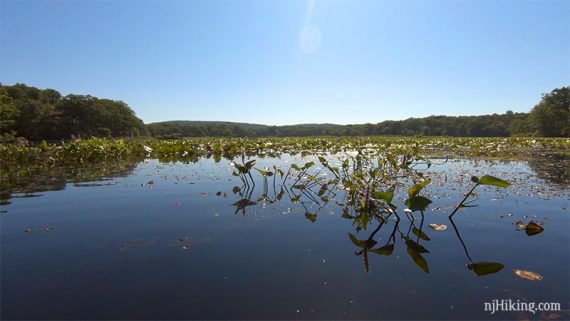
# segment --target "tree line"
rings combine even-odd
[[[326,124],[310,124],[283,126],[269,126],[254,124],[223,122],[173,121],[145,124],[126,103],[87,95],[72,95],[63,96],[54,89],[40,89],[20,84],[5,86],[0,84],[0,134],[5,142],[19,136],[30,140],[53,139],[68,139],[74,137],[102,137],[149,136],[165,138],[215,136],[239,137],[294,136],[357,136],[376,135],[490,137],[525,136],[570,137],[570,86],[558,88],[543,96],[539,103],[528,113],[516,113],[511,111],[501,114],[474,116],[432,116],[421,118],[411,118],[400,121],[385,121],[375,124],[342,125]]]
[[[10,86],[0,85],[0,134],[5,141],[17,136],[23,137],[29,140],[39,140],[68,139],[74,137],[117,137],[147,135],[148,132],[142,120],[137,117],[132,109],[125,102],[106,99],[102,99],[88,95],[78,95],[72,94],[64,96],[54,89],[40,89],[22,84],[17,84]]]

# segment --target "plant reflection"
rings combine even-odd
[[[415,159],[408,155],[367,155],[360,152],[356,155],[341,159],[338,167],[331,165],[333,160],[318,157],[322,167],[318,168],[312,160],[301,166],[293,163],[286,172],[275,167],[271,170],[254,168],[255,160],[246,161],[242,158],[243,165],[233,165],[238,171],[233,175],[240,176],[243,183],[242,187],[234,187],[234,192],[242,198],[233,204],[237,208],[235,213],[241,212],[246,216],[246,207],[262,202],[274,203],[286,195],[291,203],[300,205],[309,221],[315,223],[322,208],[329,205],[338,208],[342,208],[342,218],[352,221],[355,233],[348,233],[348,239],[358,248],[354,253],[362,258],[365,272],[370,272],[370,254],[388,256],[393,255],[398,238],[405,244],[407,252],[414,263],[425,273],[429,273],[429,266],[425,256],[431,252],[423,245],[432,240],[425,231],[425,210],[433,202],[421,193],[432,181],[413,168],[419,164],[432,165],[424,159]],[[467,267],[479,276],[496,273],[503,269],[504,265],[494,262],[475,262],[470,256],[466,245],[453,219],[453,215],[462,207],[470,207],[468,200],[478,185],[493,185],[506,188],[510,183],[494,177],[486,175],[480,178],[475,177],[471,178],[475,184],[449,217],[457,237],[464,250],[468,260]],[[255,184],[250,173],[252,168],[256,170],[263,176],[263,193],[255,202],[252,196]],[[400,213],[394,199],[397,190],[402,191],[407,182],[411,182],[406,194],[404,203],[407,207]],[[393,223],[386,240],[379,244],[381,230]],[[273,193],[269,197],[268,186],[268,177],[273,177]],[[360,238],[356,235],[365,231],[371,231],[366,237]],[[279,175],[279,185],[275,180]]]

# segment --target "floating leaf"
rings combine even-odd
[[[427,179],[421,183],[416,184],[410,187],[408,191],[408,193],[409,197],[413,197],[418,195],[418,194],[424,187],[430,183],[431,183],[431,179]]]
[[[413,260],[424,272],[429,273],[429,268],[427,262],[423,257],[422,255],[415,251],[412,247],[408,246],[407,251],[412,258]]]
[[[515,269],[514,271],[513,269],[513,273],[519,277],[530,281],[541,281],[543,280],[543,276],[535,272],[524,270]]]
[[[433,202],[429,199],[425,197],[421,196],[414,196],[416,197],[409,198],[405,203],[412,212],[415,211],[424,211],[427,207],[428,205],[432,203]]]
[[[372,192],[372,197],[376,199],[385,201],[387,203],[391,203],[393,199],[394,195],[393,191],[385,192],[377,191],[373,193]]]
[[[525,233],[530,236],[538,234],[544,231],[544,228],[533,221],[532,221],[528,223],[525,228]]]
[[[525,230],[526,226],[526,224],[525,223],[521,221],[517,221],[515,224],[517,230],[522,231],[520,230]]]
[[[388,256],[392,254],[394,250],[394,244],[389,244],[380,248],[372,250],[371,252],[373,252],[377,254]]]
[[[443,231],[447,230],[447,226],[442,224],[438,224],[432,223],[433,224],[429,224],[429,227],[437,231]]]
[[[496,273],[500,271],[504,268],[504,265],[500,263],[494,262],[475,262],[477,263],[472,263],[467,265],[468,269],[473,271],[478,276],[482,276]]]
[[[415,235],[424,240],[429,241],[430,239],[424,232],[420,230],[415,227],[413,227],[412,232]]]
[[[501,179],[489,175],[485,175],[479,180],[478,184],[483,185],[492,185],[505,188],[511,185],[510,183]]]

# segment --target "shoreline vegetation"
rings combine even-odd
[[[17,137],[23,137],[18,142],[33,141],[57,141],[75,138],[104,137],[149,137],[167,139],[174,139],[192,137],[300,137],[323,136],[337,137],[382,136],[410,136],[491,137],[570,137],[570,86],[558,88],[543,96],[539,103],[527,113],[517,113],[509,111],[503,114],[472,116],[433,116],[395,121],[389,120],[374,124],[370,123],[350,125],[322,124],[305,124],[282,126],[270,126],[255,124],[209,121],[170,121],[145,124],[125,102],[99,98],[88,95],[78,95],[72,94],[64,96],[54,89],[42,89],[18,83],[14,85],[0,85],[0,141],[4,143],[14,143]]]
[[[523,138],[519,137],[499,138],[416,137],[392,136],[364,136],[362,137],[313,137],[231,138],[207,137],[170,140],[140,137],[136,138],[99,138],[79,139],[50,143],[43,141],[33,144],[0,144],[0,161],[4,170],[26,164],[44,164],[41,166],[51,166],[113,160],[125,160],[142,161],[146,159],[157,159],[163,162],[195,162],[203,158],[211,158],[218,162],[223,159],[232,160],[238,157],[279,157],[284,154],[297,155],[318,155],[357,152],[373,155],[390,155],[419,158],[432,158],[455,159],[459,158],[482,159],[525,160],[535,157],[545,157],[554,154],[570,157],[570,138]]]

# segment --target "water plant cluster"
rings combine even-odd
[[[219,161],[223,158],[231,160],[242,155],[261,157],[277,157],[283,154],[295,154],[309,155],[317,153],[335,154],[347,151],[379,151],[402,155],[451,157],[524,159],[532,153],[551,152],[570,153],[570,138],[481,138],[370,136],[368,137],[319,137],[297,138],[199,138],[168,140],[146,139],[113,139],[95,138],[47,143],[43,141],[36,144],[0,144],[0,161],[3,166],[14,166],[20,164],[31,164],[41,162],[47,164],[82,163],[112,159],[116,160],[154,158],[163,161],[195,161],[205,157]]]
[[[256,159],[247,159],[242,155],[241,160],[232,162],[234,170],[233,175],[239,177],[243,185],[234,187],[233,192],[241,198],[233,204],[236,208],[235,213],[246,214],[246,208],[262,202],[275,203],[286,197],[291,203],[300,205],[305,211],[305,218],[313,223],[318,220],[319,212],[329,204],[342,208],[342,218],[350,220],[357,234],[349,233],[348,237],[357,248],[355,254],[363,257],[364,267],[367,272],[370,268],[368,254],[391,255],[399,240],[405,244],[407,252],[415,263],[425,272],[429,273],[429,267],[424,255],[430,251],[421,243],[430,240],[424,224],[425,212],[432,201],[423,189],[432,182],[418,167],[429,168],[434,164],[430,160],[409,154],[396,154],[391,152],[363,151],[345,153],[335,156],[327,155],[317,156],[318,162],[309,161],[301,165],[293,163],[286,168],[256,168]],[[471,206],[476,199],[469,200],[479,185],[487,185],[505,188],[511,184],[506,181],[489,175],[471,178],[473,185],[448,217],[468,258],[467,267],[479,276],[496,273],[504,268],[503,264],[496,262],[477,262],[472,259],[453,219],[459,209]],[[377,240],[377,236],[383,227],[389,225],[393,222],[393,228],[381,245]],[[253,172],[259,173],[263,182],[261,196],[253,197],[256,184]],[[364,238],[359,238],[358,233],[371,230]],[[409,222],[407,230],[403,228],[403,219]],[[435,230],[441,230],[442,226],[429,226]]]

